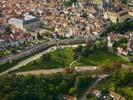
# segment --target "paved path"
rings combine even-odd
[[[56,69],[52,69],[38,70],[28,71],[22,72],[18,72],[14,74],[21,75],[26,75],[30,74],[35,75],[40,75],[41,74],[46,75],[55,74],[59,72],[64,72],[64,68],[60,68]],[[78,72],[87,71],[92,70],[90,71],[95,70],[96,70],[99,68],[95,66],[83,66],[85,67],[81,67],[74,69]]]
[[[0,73],[0,77],[1,76],[8,73],[8,72],[13,71],[20,68],[29,63],[35,60],[40,58],[42,55],[53,51],[57,49],[57,47],[55,46],[53,47],[52,47],[40,53],[34,55],[20,62],[16,65],[11,68],[8,69]],[[76,47],[80,44],[76,44],[74,45],[63,45],[59,46],[62,48],[69,47]],[[83,43],[83,45],[84,45],[84,44]]]
[[[96,87],[100,81],[108,77],[110,75],[105,75],[107,74],[103,75],[100,75],[98,79],[93,83],[91,87],[89,87],[85,94],[78,100],[87,100],[86,96],[90,93],[91,93],[91,92],[95,87],[96,89]]]
[[[74,61],[70,63],[69,67],[71,68],[73,64],[77,62],[77,60],[74,60]]]
[[[62,69],[49,69],[45,70],[38,70],[32,71],[20,72],[14,73],[17,75],[29,75],[27,74],[36,75],[40,75],[41,74],[46,75],[50,75],[55,74],[59,72],[62,72],[64,70]]]

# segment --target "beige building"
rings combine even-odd
[[[122,22],[128,18],[131,18],[129,14],[127,14],[129,13],[125,11],[122,11],[118,12],[108,12],[108,18],[110,18],[110,20],[114,23],[118,22],[117,21],[117,18],[119,22]]]

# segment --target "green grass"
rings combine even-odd
[[[24,66],[16,71],[27,71],[31,70],[44,69],[61,68],[62,67],[69,67],[70,64],[73,60],[74,62],[73,55],[73,48],[66,48],[60,51],[58,50],[56,50],[50,53],[51,57],[51,60],[47,61],[42,61],[41,59],[37,59],[35,63],[33,62],[35,61],[33,61],[25,66]],[[129,63],[124,59],[123,58],[116,55],[108,52],[106,51],[100,50],[96,50],[94,54],[92,54],[94,55],[89,57],[83,58],[82,62],[77,62],[72,66],[97,66],[101,64],[111,64],[113,60],[114,61],[117,61],[127,64]]]
[[[83,64],[88,65],[97,66],[101,64],[109,64],[113,62],[111,61],[118,61],[124,63],[129,63],[127,61],[116,55],[103,50],[96,50],[94,55],[90,57],[84,58],[83,59]]]
[[[26,56],[26,57],[20,58],[21,59],[15,60],[11,63],[8,62],[8,63],[5,63],[5,64],[0,65],[0,72],[2,72],[18,64],[19,62],[23,61],[25,59],[29,58],[29,57],[35,54],[33,54],[29,56]],[[36,54],[36,53],[35,53]]]
[[[8,63],[0,65],[0,72],[2,72],[16,65],[21,61],[27,57],[24,57],[24,58],[17,60],[13,61],[12,63]]]
[[[73,60],[73,49],[71,48],[65,48],[67,49],[59,50],[61,51],[57,50],[51,53],[51,55],[54,61],[61,62],[65,61],[63,62],[65,62],[65,66],[69,66],[69,65]],[[61,55],[61,56],[60,57],[60,55]]]
[[[20,71],[26,71],[30,70],[43,69],[44,69],[59,68],[67,66],[69,66],[69,65],[73,60],[73,56],[72,58],[73,54],[73,51],[72,53],[73,49],[72,48],[68,48],[64,50],[61,51],[63,52],[58,51],[60,50],[55,50],[55,51],[50,53],[51,57],[51,60],[47,61],[42,61],[41,59],[37,59],[36,61],[36,65],[34,62],[35,61],[33,61],[25,66],[17,70]],[[60,55],[61,54],[61,57]]]
[[[0,65],[0,72],[2,72],[12,67],[13,65],[14,67],[17,63],[18,65],[18,61],[15,61],[11,63],[8,63]]]

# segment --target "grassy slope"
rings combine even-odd
[[[95,55],[91,57],[85,58],[84,57],[83,63],[87,65],[96,65],[96,66],[104,63],[105,64],[109,64],[113,61],[119,61],[123,63],[127,63],[125,60],[118,56],[110,53],[106,51],[101,50],[97,50],[96,52],[95,50]]]
[[[59,52],[59,50],[57,50],[53,52],[50,53],[52,60],[48,61],[43,61],[42,63],[41,59],[36,60],[36,64],[33,63],[35,62],[32,62],[23,67],[18,70],[21,71],[26,71],[30,70],[43,69],[58,68],[63,67],[71,65],[70,64],[73,60],[73,49],[71,48],[67,48],[63,50],[62,51],[62,52]],[[78,62],[73,65],[74,66],[96,66],[104,63],[109,64],[113,61],[119,61],[123,63],[129,63],[125,61],[125,60],[118,56],[110,53],[106,51],[100,50],[96,50],[94,56],[90,57],[83,58],[83,59],[82,63],[80,63]],[[65,62],[63,65],[63,61]],[[61,53],[61,55],[59,54]],[[64,57],[61,57],[62,56]]]
[[[11,63],[8,63],[0,65],[0,72],[2,72],[16,65],[23,60],[29,57],[30,56],[26,56],[26,57],[16,60]]]
[[[21,68],[19,70],[23,71],[28,70],[44,69],[57,68],[59,68],[65,66],[69,66],[69,65],[73,60],[72,56],[73,54],[72,49],[69,48],[68,50],[68,48],[62,51],[63,55],[62,56],[64,57],[65,65],[63,63],[63,58],[59,56],[60,52],[57,50],[55,51],[50,53],[51,57],[51,60],[49,61],[43,61],[42,63],[41,59],[37,59],[36,62],[36,64],[35,64],[32,62]]]

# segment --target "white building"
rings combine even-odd
[[[9,24],[16,27],[17,28],[27,31],[37,31],[39,28],[41,22],[40,19],[30,15],[24,15],[24,18],[10,18],[8,22]]]

